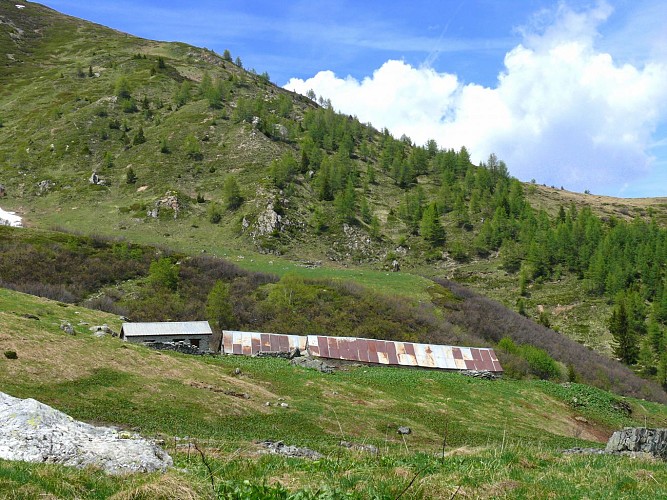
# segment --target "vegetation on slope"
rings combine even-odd
[[[178,251],[208,250],[217,255],[240,248],[301,259],[387,268],[394,266],[435,277],[444,274],[464,277],[486,263],[495,280],[508,284],[500,300],[549,326],[550,315],[530,306],[531,294],[539,288],[558,290],[561,280],[569,280],[583,303],[597,302],[607,318],[627,316],[629,321],[600,321],[599,315],[562,315],[558,321],[561,332],[636,366],[643,374],[665,384],[667,369],[665,349],[667,233],[652,217],[663,213],[649,207],[634,221],[600,218],[591,208],[535,202],[536,185],[525,188],[508,174],[507,166],[492,154],[480,165],[471,164],[467,149],[442,150],[434,140],[420,147],[407,137],[397,138],[334,111],[328,102],[294,95],[272,85],[267,75],[243,70],[240,61],[189,46],[146,41],[65,16],[30,3],[24,10],[3,2],[3,45],[15,56],[1,73],[0,111],[3,121],[1,180],[7,187],[9,208],[23,207],[29,223],[112,235],[123,234],[129,241],[154,244],[157,240]],[[126,304],[136,317],[181,317],[201,310],[165,292]],[[302,327],[316,324],[305,318]]]
[[[350,282],[306,278],[290,273],[278,276],[246,271],[229,262],[208,256],[191,257],[104,239],[12,228],[0,228],[0,273],[2,286],[41,295],[65,302],[82,304],[129,317],[135,321],[187,320],[209,318],[219,335],[221,328],[301,334],[323,334],[475,346],[496,345],[509,375],[518,378],[537,377],[546,379],[580,381],[632,396],[667,402],[663,391],[656,385],[643,381],[616,361],[603,357],[573,341],[450,282],[434,283],[427,289],[429,300],[419,302],[377,293]],[[511,339],[522,347],[514,349],[503,338]]]

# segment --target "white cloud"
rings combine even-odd
[[[468,147],[475,161],[484,160],[492,151],[505,160],[514,176],[574,189],[618,194],[628,182],[648,172],[654,162],[650,150],[656,128],[667,120],[667,61],[659,58],[635,65],[617,63],[611,54],[598,49],[599,29],[611,14],[611,9],[603,3],[588,11],[576,12],[561,3],[554,11],[542,11],[522,30],[523,42],[505,55],[505,67],[494,88],[461,82],[456,75],[437,72],[429,67],[413,67],[401,61],[389,60],[371,75],[360,81],[350,77],[340,78],[330,71],[324,71],[307,80],[291,79],[285,87],[305,94],[310,89],[331,100],[336,109],[379,127],[386,127],[396,135],[406,134],[419,144],[433,137],[441,147]]]

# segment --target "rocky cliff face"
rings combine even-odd
[[[82,468],[88,466],[98,467],[110,474],[162,471],[173,464],[171,457],[157,445],[136,435],[122,432],[106,427],[99,427],[80,422],[65,414],[33,399],[19,399],[0,392],[0,459],[55,463]]]

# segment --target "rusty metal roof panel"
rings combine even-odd
[[[305,352],[307,344],[305,336],[252,332],[230,331],[223,331],[223,339],[224,353],[231,354],[253,355],[259,353],[288,353],[296,348]]]
[[[308,350],[312,355],[326,358],[387,365],[414,366],[455,370],[487,370],[501,373],[502,369],[493,349],[483,348],[457,347],[431,344],[427,344],[346,337],[332,337],[309,335],[307,339]]]

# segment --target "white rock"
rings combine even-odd
[[[21,217],[15,214],[15,212],[8,212],[0,208],[0,225],[4,225],[14,227],[21,227],[23,226]]]
[[[63,413],[33,399],[19,399],[0,392],[0,458],[7,460],[56,463],[81,468],[88,466],[99,467],[109,474],[162,471],[173,464],[171,457],[163,450],[152,442],[133,435],[126,439],[127,433],[106,427],[98,427],[78,421]]]

